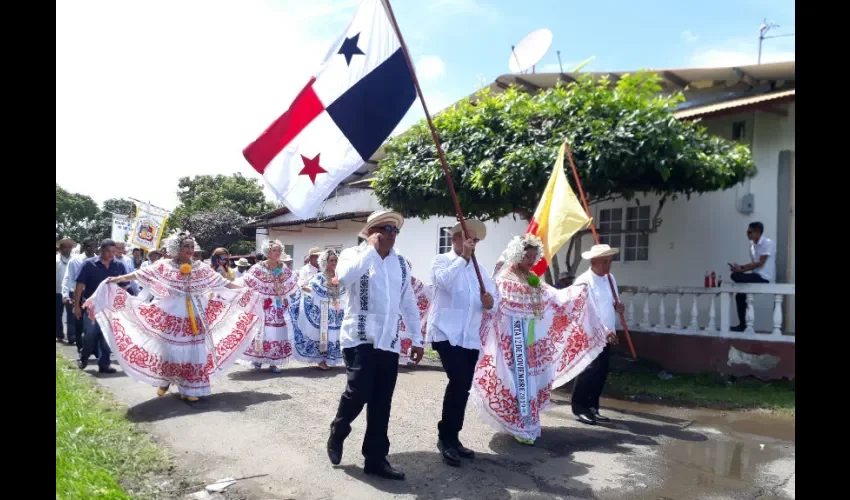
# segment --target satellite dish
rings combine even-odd
[[[512,73],[523,73],[537,64],[543,57],[549,49],[552,43],[553,37],[552,31],[544,28],[533,31],[523,38],[516,46],[512,47],[512,53],[509,60],[509,68]]]

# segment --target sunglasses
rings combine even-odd
[[[394,225],[390,225],[388,224],[389,225],[378,226],[374,227],[378,230],[385,233],[391,233],[398,234],[400,233],[400,229]]]

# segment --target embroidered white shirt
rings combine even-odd
[[[776,250],[775,243],[770,239],[762,235],[757,243],[751,243],[749,252],[751,262],[758,263],[762,255],[768,256],[764,264],[760,267],[753,270],[756,273],[769,282],[774,282],[776,274],[775,254]]]
[[[616,331],[616,313],[614,309],[614,299],[608,279],[606,275],[600,276],[589,269],[575,279],[574,286],[584,284],[588,286],[589,290],[594,296],[596,300],[599,315],[605,326],[612,331]],[[615,291],[619,289],[613,274],[611,276]]]
[[[448,341],[451,345],[476,350],[481,350],[480,329],[484,309],[480,297],[480,289],[472,260],[468,262],[452,250],[437,256],[432,261],[430,278],[434,287],[434,297],[428,312],[427,329],[427,336],[430,341]],[[493,282],[487,275],[484,267],[479,263],[485,290],[494,297],[494,310],[498,305],[497,291]]]
[[[344,316],[340,332],[341,348],[350,348],[370,342],[375,348],[396,353],[400,353],[400,318],[408,325],[420,325],[420,318],[415,296],[411,284],[411,271],[404,258],[393,250],[383,260],[373,246],[363,242],[359,246],[346,249],[340,254],[336,272],[339,282],[349,292],[343,302]],[[424,343],[419,328],[408,328],[403,336],[410,339],[415,347],[423,347]]]

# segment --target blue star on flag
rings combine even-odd
[[[366,55],[357,45],[359,38],[360,33],[356,33],[353,37],[346,38],[337,54],[341,54],[345,56],[347,65],[351,66],[350,65],[351,60],[354,55]]]

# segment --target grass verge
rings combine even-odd
[[[660,367],[651,363],[638,361],[633,362],[612,356],[611,368],[605,390],[606,395],[614,398],[640,400],[722,409],[739,409],[764,411],[782,416],[795,417],[795,383],[787,381],[764,382],[750,377],[737,379],[733,382],[712,374],[690,375],[674,375],[666,380],[659,377]]]
[[[155,446],[147,436],[137,431],[134,425],[124,417],[124,411],[106,391],[97,388],[94,383],[57,352],[56,367],[56,499],[87,499],[92,498],[117,499],[145,498],[152,494],[146,486],[146,480],[153,473],[164,471],[170,464],[166,454]]]

